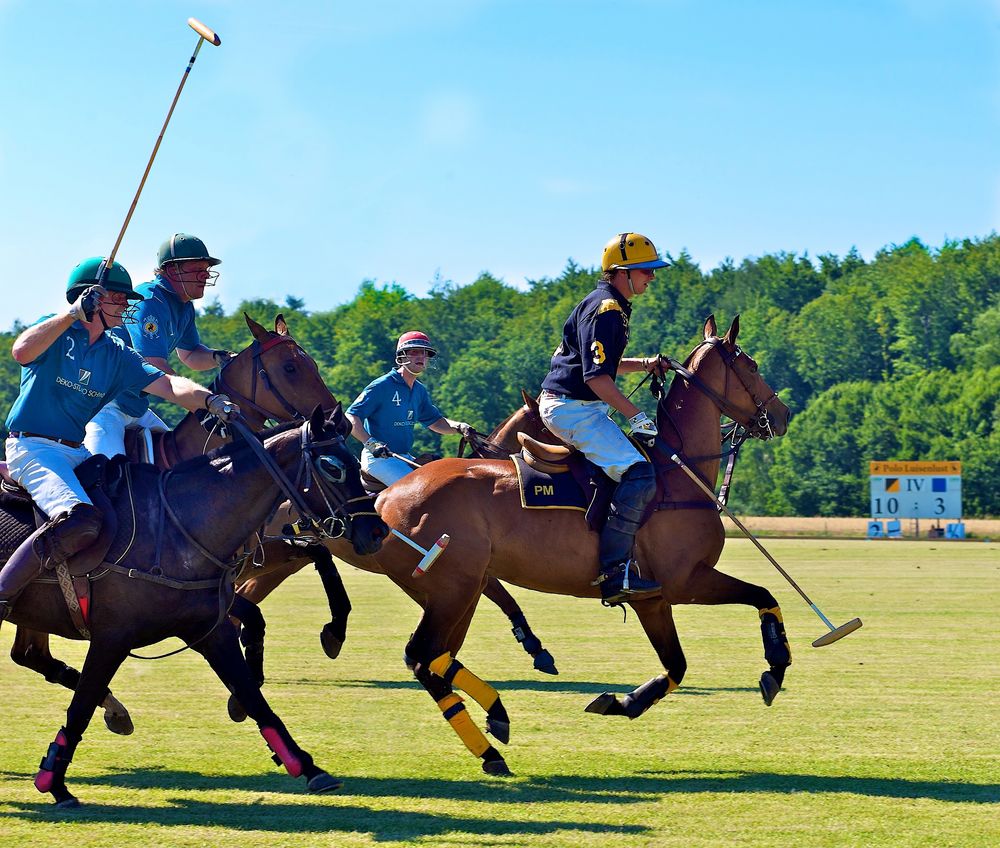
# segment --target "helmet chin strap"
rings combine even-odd
[[[633,296],[637,295],[631,276],[631,269],[625,269],[628,282],[630,290]]]

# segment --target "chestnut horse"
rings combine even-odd
[[[315,362],[293,339],[282,314],[276,317],[272,332],[245,314],[246,323],[253,337],[252,343],[224,365],[213,385],[213,390],[227,394],[238,403],[247,425],[256,431],[263,428],[268,419],[287,421],[305,418],[316,405],[328,410],[335,408],[336,401],[323,381]],[[158,467],[164,470],[226,443],[216,428],[206,432],[201,414],[188,413],[173,431],[153,434],[153,456]],[[47,680],[74,690],[81,673],[51,655],[49,634],[18,626],[10,654],[13,661],[42,675]],[[332,619],[323,629],[323,643],[346,626],[346,617],[336,618],[344,590],[328,552],[319,545],[309,549],[330,599]],[[234,615],[247,622],[254,635],[248,639],[251,662],[262,648],[263,620],[255,605],[238,598],[234,602]],[[115,733],[129,735],[134,729],[128,710],[108,690],[103,701],[105,724]],[[262,566],[247,570],[248,574],[264,573],[271,564],[265,562]],[[276,567],[280,559],[272,558]]]
[[[505,760],[473,723],[455,687],[473,698],[487,713],[487,729],[503,743],[509,740],[509,718],[497,692],[454,658],[463,643],[483,586],[490,575],[523,587],[551,593],[598,599],[601,592],[592,584],[598,573],[598,536],[588,531],[579,510],[523,510],[514,465],[511,461],[446,459],[423,466],[377,496],[376,508],[388,524],[428,547],[445,531],[451,535],[450,543],[432,570],[414,577],[415,552],[391,536],[376,556],[357,557],[340,541],[326,543],[336,556],[366,570],[384,573],[424,608],[423,616],[405,651],[415,663],[415,674],[487,774],[509,774]],[[747,604],[759,613],[767,670],[761,675],[761,692],[768,705],[780,688],[790,657],[777,601],[769,591],[716,570],[726,537],[717,507],[668,458],[674,451],[709,482],[717,480],[721,437],[720,411],[744,425],[753,436],[764,439],[785,434],[790,412],[758,373],[756,363],[737,346],[738,317],[721,338],[713,316],[705,324],[704,337],[658,402],[657,423],[660,436],[652,455],[658,478],[658,506],[636,537],[636,556],[645,574],[654,577],[663,589],[659,595],[629,600],[665,671],[622,697],[605,692],[586,707],[591,712],[636,718],[682,682],[687,666],[671,613],[672,604]]]

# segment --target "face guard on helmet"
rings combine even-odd
[[[401,365],[414,374],[419,373],[409,368],[411,361],[409,351],[425,351],[429,360],[438,354],[427,335],[418,331],[410,331],[400,336],[397,342],[395,358],[397,365]]]
[[[142,301],[144,297],[133,290],[131,278],[126,269],[116,261],[102,271],[103,257],[91,257],[80,262],[72,271],[67,282],[66,295],[67,302],[71,304],[88,288],[95,285],[101,285],[107,292],[124,294],[128,301]],[[130,305],[119,313],[107,312],[102,304],[100,313],[105,326],[110,326],[107,319],[121,318],[121,324],[134,324],[136,309],[135,305]]]
[[[167,271],[171,279],[181,284],[202,283],[206,286],[214,286],[219,274],[213,270],[181,270],[181,264],[190,261],[206,262],[209,269],[222,261],[210,256],[204,243],[200,238],[185,233],[176,233],[161,245],[157,253],[157,268],[161,271]],[[190,294],[185,287],[185,292],[190,298]]]

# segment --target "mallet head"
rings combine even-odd
[[[192,16],[188,21],[188,25],[204,39],[215,46],[221,45],[221,40],[217,34]]]
[[[860,618],[855,618],[823,635],[815,640],[812,644],[813,647],[822,647],[833,643],[855,631],[862,627],[862,622]]]

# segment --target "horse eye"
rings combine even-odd
[[[297,367],[292,363],[286,363],[283,367],[284,372],[290,374],[295,372]]]

